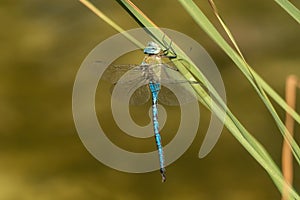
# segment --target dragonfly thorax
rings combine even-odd
[[[143,61],[143,63],[151,65],[161,64],[162,63],[162,59],[160,55],[149,55],[145,56],[145,57]]]
[[[157,55],[147,55],[144,59],[142,65],[141,64],[142,73],[143,77],[148,81],[153,82],[155,83],[160,81],[161,71],[161,66],[162,60],[161,62],[161,57]]]

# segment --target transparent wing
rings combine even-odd
[[[161,64],[161,68],[160,81],[162,85],[161,92],[159,96],[159,101],[167,105],[176,105],[188,103],[196,98],[196,94],[192,86],[193,84],[197,84],[201,85],[205,90],[206,88],[202,83],[194,81],[190,81],[185,78],[176,68],[167,64]]]
[[[150,97],[150,92],[148,88],[148,83],[147,79],[144,78],[143,73],[144,73],[143,68],[139,65],[113,65],[108,67],[108,69],[104,72],[103,77],[104,79],[108,80],[113,83],[114,89],[118,86],[118,91],[121,91],[121,94],[117,96],[120,98],[121,102],[123,98],[127,98],[131,97],[129,103],[132,105],[140,105],[145,103],[149,101]]]
[[[130,64],[128,65],[110,65],[105,71],[102,76],[103,79],[110,82],[114,84],[128,71],[139,66],[140,65]]]
[[[192,84],[200,84],[202,83],[188,81],[182,74],[178,71],[173,62],[169,62],[165,64],[148,65],[153,70],[147,71],[144,65],[112,65],[107,68],[103,75],[103,78],[112,82],[114,87],[118,87],[118,91],[122,91],[122,97],[127,98],[130,94],[130,101],[129,101],[131,105],[140,105],[146,103],[150,98],[150,92],[148,86],[149,81],[152,80],[159,81],[162,85],[161,90],[159,94],[159,101],[164,104],[173,106],[176,105],[187,103],[196,98],[195,92],[192,87]],[[176,62],[180,62],[178,59]]]
[[[148,86],[149,85],[144,85],[135,90],[130,99],[130,105],[140,105],[144,104],[150,100],[150,92]]]
[[[130,105],[142,105],[146,103],[150,100],[150,92],[148,86],[149,85],[144,85],[136,89],[132,89],[131,87],[126,87],[125,85],[121,85],[119,86],[123,89],[122,94],[123,95],[117,95],[121,98],[117,100],[123,101],[123,100],[128,98],[130,99],[129,102]]]

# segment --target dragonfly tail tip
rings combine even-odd
[[[162,182],[166,182],[166,177],[165,170],[163,169],[160,170],[162,178]]]

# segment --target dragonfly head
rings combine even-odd
[[[159,53],[161,50],[161,49],[158,44],[154,43],[156,42],[150,41],[152,42],[149,42],[144,50],[144,53],[147,54],[153,55],[154,53],[154,55]]]

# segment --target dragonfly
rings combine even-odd
[[[180,73],[176,67],[171,65],[173,59],[177,58],[175,51],[170,46],[163,51],[158,44],[152,41],[147,44],[144,50],[145,57],[140,65],[113,65],[111,69],[108,69],[104,76],[108,79],[115,81],[125,89],[123,90],[129,91],[134,88],[135,90],[130,100],[130,104],[139,104],[147,102],[151,95],[152,107],[152,119],[154,135],[159,159],[160,173],[162,178],[162,182],[166,182],[166,174],[164,153],[161,135],[159,130],[158,113],[158,101],[168,105],[177,105],[180,103],[172,92],[165,88],[173,88],[176,94],[181,96],[182,102],[190,101],[188,99],[196,98],[193,91],[191,84],[197,84],[200,82],[193,81],[189,81]],[[163,62],[163,59],[167,59],[171,60],[170,63]],[[121,74],[122,78],[118,78]]]

